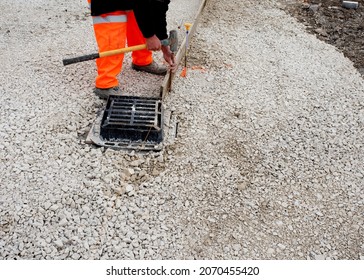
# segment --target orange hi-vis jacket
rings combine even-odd
[[[95,36],[97,43],[100,52],[123,48],[126,46],[126,42],[129,46],[145,44],[145,40],[137,24],[133,11],[122,11],[120,10],[92,17]],[[98,75],[96,78],[96,87],[104,89],[113,87],[118,85],[117,75],[121,72],[124,55],[123,54],[113,56],[100,58],[96,60]],[[147,50],[141,50],[132,52],[132,63],[141,66],[150,64],[153,60],[151,51]],[[91,0],[87,1],[91,6]]]

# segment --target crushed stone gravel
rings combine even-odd
[[[62,67],[62,58],[94,52],[96,47],[86,1],[2,0],[0,6],[3,15],[0,19],[0,105],[0,259],[329,259],[362,259],[364,255],[363,229],[364,221],[364,146],[364,81],[348,59],[336,49],[306,32],[304,26],[282,11],[274,1],[225,1],[209,0],[189,50],[187,78],[174,78],[173,90],[163,102],[169,117],[166,121],[166,132],[171,121],[178,123],[177,135],[168,137],[163,151],[143,153],[99,148],[85,144],[85,138],[98,110],[105,104],[91,93],[96,69],[93,61]],[[156,94],[161,77],[137,73],[130,69],[130,56],[127,54],[120,80],[122,90],[127,94]],[[172,0],[168,17],[169,29],[173,29],[179,21],[188,21],[188,11],[196,11],[200,1]]]

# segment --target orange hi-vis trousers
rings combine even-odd
[[[145,44],[145,40],[137,24],[133,11],[115,11],[115,12],[93,17],[93,24],[95,36],[98,46],[100,52],[124,48],[127,42],[128,46],[132,46],[141,44]],[[104,89],[113,87],[118,85],[117,75],[121,72],[124,55],[123,54],[113,56],[100,58],[96,60],[98,75],[96,78],[96,87]],[[143,66],[152,63],[153,60],[151,51],[145,50],[141,50],[132,52],[132,63],[139,66]],[[88,1],[90,5],[91,0]]]

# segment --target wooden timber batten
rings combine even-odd
[[[163,101],[165,97],[171,90],[172,81],[175,75],[175,73],[171,73],[171,71],[168,71],[161,85],[160,90],[160,96]],[[203,10],[209,0],[202,0],[197,13],[195,17],[191,27],[189,31],[189,41],[190,41],[194,34],[196,30],[197,25],[201,16]],[[180,46],[175,57],[176,68],[177,68],[185,54],[186,43],[187,40],[186,35]]]

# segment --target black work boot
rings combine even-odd
[[[153,74],[158,75],[165,75],[167,72],[167,67],[163,65],[158,65],[154,60],[151,64],[143,66],[139,66],[134,64],[132,64],[132,69],[136,70],[137,71],[142,71]]]
[[[119,87],[117,86],[115,87],[103,89],[101,88],[95,88],[94,91],[95,95],[97,96],[101,99],[109,99],[107,98],[111,95],[119,95],[118,91],[119,89]]]

